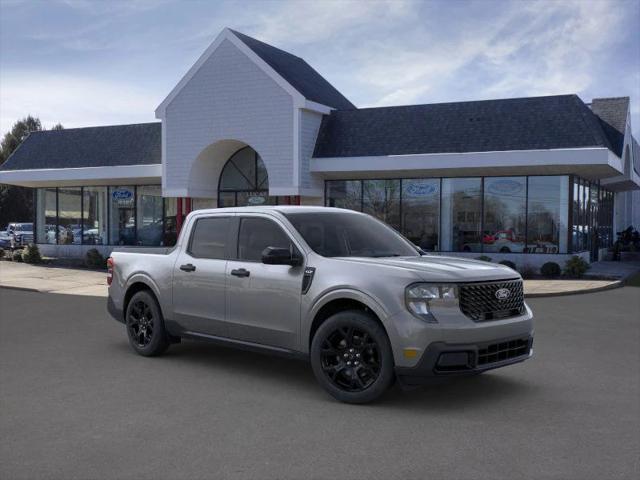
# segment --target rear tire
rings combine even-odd
[[[126,315],[126,329],[130,345],[137,353],[143,356],[155,356],[164,353],[168,348],[170,344],[169,337],[164,327],[164,322],[160,308],[157,301],[150,291],[146,290],[142,290],[133,295],[127,306]]]
[[[313,338],[310,352],[312,369],[320,385],[337,400],[348,403],[359,404],[371,402],[379,398],[393,383],[395,378],[393,353],[386,332],[372,316],[362,311],[350,310],[337,313],[327,319],[318,329]]]

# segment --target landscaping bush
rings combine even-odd
[[[34,244],[30,244],[24,248],[24,250],[22,253],[22,260],[26,263],[33,264],[37,264],[42,263],[42,258],[38,246]]]
[[[4,258],[5,254],[5,250],[2,248],[0,248],[0,259]]]
[[[514,262],[507,260],[503,260],[499,262],[501,264],[507,266],[512,269],[515,270],[517,270],[516,265]]]
[[[102,268],[102,269],[106,268],[106,260],[98,250],[93,248],[88,250],[85,257],[85,266],[92,268]]]
[[[477,257],[476,256],[476,260],[486,261],[487,262],[491,262],[492,258],[484,255],[481,256]]]
[[[526,264],[519,269],[519,271],[521,275],[524,279],[527,279],[534,278],[537,273],[537,272],[536,268],[530,265]]]
[[[546,277],[552,278],[557,277],[561,274],[561,269],[560,265],[555,262],[546,262],[541,268],[541,274]]]
[[[591,267],[582,257],[574,256],[566,262],[564,271],[565,275],[573,277],[580,277]]]
[[[17,250],[12,253],[12,260],[18,262],[23,262],[22,253],[21,251]]]

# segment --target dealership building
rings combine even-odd
[[[32,187],[35,195],[35,240],[45,255],[81,256],[92,247],[107,253],[121,245],[159,247],[172,245],[187,213],[195,209],[248,205],[326,205],[363,211],[384,220],[426,251],[476,257],[482,255],[534,266],[552,260],[562,264],[570,254],[597,261],[612,244],[616,232],[630,225],[640,227],[640,147],[631,134],[629,97],[600,98],[585,102],[576,95],[567,95],[358,109],[303,59],[230,29],[225,28],[156,109],[157,123],[78,128],[32,133],[0,168],[0,183]]]

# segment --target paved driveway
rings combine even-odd
[[[627,287],[594,294],[530,300],[538,319],[535,358],[520,365],[410,393],[393,390],[379,403],[367,406],[342,405],[332,400],[317,387],[309,367],[303,363],[189,342],[172,348],[164,358],[148,359],[137,356],[128,347],[122,326],[107,317],[102,298],[0,290],[0,478],[130,478],[140,479],[189,478],[448,479],[587,479],[638,478],[640,443],[640,289]]]
[[[0,287],[15,288],[51,293],[108,297],[108,289],[106,281],[106,271],[67,268],[43,265],[32,265],[14,262],[0,261]],[[580,280],[546,280],[524,280],[524,287],[525,297],[534,297],[564,294],[575,292],[588,292],[620,287],[621,282],[615,279],[605,280],[584,279]],[[611,272],[615,271],[617,265],[619,276],[625,276],[640,270],[639,265],[631,263],[608,262],[615,265],[608,267]]]

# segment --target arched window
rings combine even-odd
[[[220,178],[218,193],[218,207],[225,207],[253,205],[273,205],[277,203],[277,199],[268,195],[269,188],[267,171],[262,160],[255,150],[247,146],[238,151],[231,156],[223,168]]]

